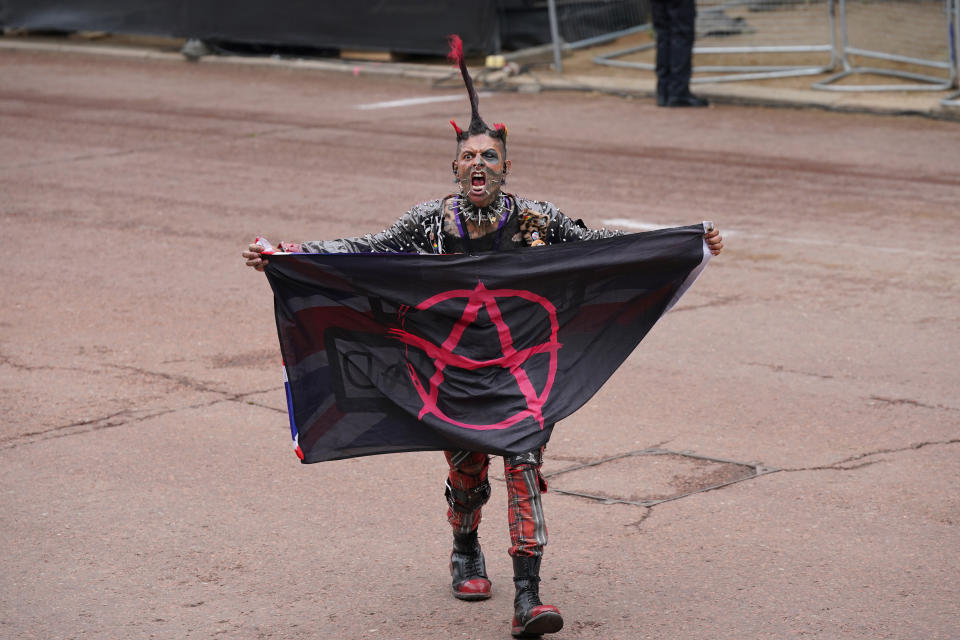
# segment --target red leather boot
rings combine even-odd
[[[454,534],[454,543],[450,561],[450,569],[452,577],[452,588],[455,597],[462,600],[483,600],[491,597],[491,583],[486,574],[484,559],[478,540],[477,531],[466,534]]]
[[[541,557],[513,557],[516,594],[514,603],[515,611],[512,623],[512,636],[518,638],[536,637],[546,633],[555,633],[563,628],[563,618],[556,607],[543,604],[539,597],[539,570],[541,561]]]

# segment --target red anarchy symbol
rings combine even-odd
[[[406,344],[422,350],[434,362],[435,372],[429,381],[430,389],[426,390],[409,361],[407,367],[412,382],[423,403],[419,418],[431,414],[453,425],[476,430],[505,429],[531,416],[543,429],[544,423],[542,410],[554,382],[557,368],[557,354],[562,345],[558,341],[558,324],[555,307],[548,299],[528,291],[507,289],[487,290],[481,282],[474,290],[453,290],[437,294],[415,306],[416,310],[426,310],[441,302],[456,298],[467,298],[467,303],[463,313],[444,342],[439,346],[401,329],[391,329],[389,333]],[[497,423],[483,425],[464,423],[449,417],[438,406],[439,387],[444,381],[444,370],[448,365],[468,370],[497,366],[507,369],[515,379],[521,392],[526,400],[527,408]],[[495,299],[508,297],[521,298],[546,309],[550,323],[550,337],[546,342],[518,350],[514,347],[510,330],[503,318]],[[491,321],[496,327],[501,347],[502,357],[487,360],[476,360],[453,353],[468,326],[475,322],[481,307],[485,308]],[[522,366],[533,356],[541,353],[549,353],[549,365],[547,379],[542,391],[538,394]]]

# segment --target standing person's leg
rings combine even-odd
[[[542,449],[523,454],[503,458],[508,497],[508,512],[511,540],[510,554],[513,560],[516,593],[514,603],[515,609],[512,625],[512,636],[522,637],[559,631],[563,625],[562,617],[556,607],[543,604],[539,597],[539,572],[543,550],[548,540],[540,493],[546,490],[546,484],[540,471],[542,464]]]
[[[445,455],[449,466],[449,473],[445,493],[449,505],[447,516],[453,530],[454,541],[450,564],[454,597],[464,600],[482,600],[490,597],[491,584],[486,574],[484,559],[479,543],[477,529],[481,519],[481,509],[490,497],[490,486],[487,476],[490,457],[482,453],[462,451],[445,451]]]
[[[655,31],[656,53],[655,71],[657,78],[657,106],[664,106],[669,98],[668,90],[671,65],[670,60],[671,44],[670,31],[669,4],[670,0],[651,0],[651,14],[652,24]]]
[[[696,0],[675,0],[668,5],[669,19],[671,25],[670,36],[670,64],[667,106],[707,106],[707,101],[693,96],[689,88],[692,72],[692,53],[695,40]]]

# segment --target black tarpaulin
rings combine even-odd
[[[102,0],[0,0],[0,25],[13,28],[141,34],[317,48],[355,48],[417,54],[445,55],[448,48],[445,37],[449,33],[460,33],[468,53],[488,53],[498,49],[496,2],[464,2],[460,0],[357,0],[347,2],[288,0]]]

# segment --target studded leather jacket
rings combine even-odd
[[[548,244],[605,238],[623,233],[604,229],[589,230],[581,222],[570,219],[552,203],[525,199],[506,193],[509,204],[506,220],[493,231],[479,238],[465,238],[456,224],[456,220],[444,215],[444,203],[447,198],[417,204],[390,227],[376,234],[368,234],[360,237],[323,241],[308,241],[300,244],[300,251],[311,253],[419,253],[423,254],[472,253],[495,250],[506,250],[537,244]]]

